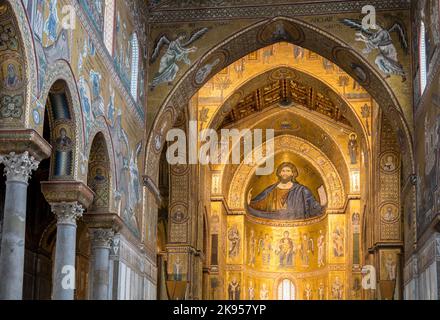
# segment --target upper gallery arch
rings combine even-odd
[[[165,100],[157,98],[159,92],[152,97],[152,101],[160,107],[156,115],[153,126],[149,136],[147,149],[157,154],[153,141],[158,134],[164,135],[172,126],[176,117],[191,98],[204,84],[220,71],[250,53],[269,45],[281,42],[287,42],[314,52],[319,52],[321,56],[333,63],[353,77],[378,103],[397,131],[402,149],[407,153],[403,167],[405,176],[410,175],[413,171],[412,137],[410,129],[407,123],[407,112],[403,110],[396,95],[391,86],[377,68],[373,67],[370,61],[355,50],[350,45],[336,37],[306,22],[291,18],[278,17],[271,20],[259,22],[243,29],[212,48],[177,81],[167,96],[166,90],[161,90],[160,95],[166,95]],[[167,113],[175,115],[171,121],[163,115],[165,110],[171,110]],[[170,65],[174,64],[178,67],[175,61],[169,61]]]

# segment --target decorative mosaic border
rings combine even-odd
[[[409,0],[397,0],[385,1],[381,0],[361,1],[342,1],[327,3],[315,3],[273,4],[269,5],[266,1],[260,1],[256,0],[251,6],[247,5],[237,5],[229,1],[229,8],[228,1],[223,1],[218,4],[209,6],[210,1],[206,1],[208,6],[201,4],[181,8],[178,4],[169,9],[160,9],[150,11],[149,20],[150,23],[164,23],[215,20],[246,19],[253,19],[270,18],[278,16],[299,16],[323,14],[332,14],[354,12],[361,12],[362,7],[366,5],[372,5],[378,10],[409,10],[411,5]]]

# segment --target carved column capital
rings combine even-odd
[[[78,204],[78,202],[68,203],[63,202],[61,203],[55,203],[51,204],[52,211],[56,216],[57,220],[57,224],[67,224],[76,226],[76,220],[83,216],[84,209],[82,205]]]
[[[26,151],[21,154],[17,154],[14,152],[9,153],[8,155],[0,156],[0,163],[5,164],[4,173],[9,183],[11,181],[18,182],[28,183],[31,173],[37,169],[40,162],[38,161]]]
[[[115,234],[113,230],[111,229],[90,229],[91,238],[92,242],[92,248],[105,248],[110,249]]]

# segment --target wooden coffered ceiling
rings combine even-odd
[[[295,108],[297,104],[303,106],[313,112],[317,112],[335,121],[351,126],[350,122],[343,116],[339,107],[326,95],[312,87],[290,79],[281,79],[276,81],[271,82],[247,95],[236,104],[225,117],[222,123],[221,127],[226,127],[233,123],[272,106],[277,105],[287,108]]]

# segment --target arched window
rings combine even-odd
[[[138,39],[136,33],[134,33],[131,40],[132,57],[131,74],[131,87],[130,85],[131,93],[132,97],[136,100],[137,100],[138,89],[138,85],[139,63],[139,48]]]
[[[104,25],[104,43],[107,49],[111,56],[113,53],[113,46],[114,24],[115,4],[115,0],[105,0]]]
[[[419,69],[420,77],[420,91],[422,95],[427,85],[427,65],[426,44],[426,34],[425,25],[423,21],[422,21],[420,26],[419,41],[419,61],[420,65]]]
[[[279,283],[278,288],[278,300],[295,300],[295,287],[292,281],[288,279],[284,279]]]

